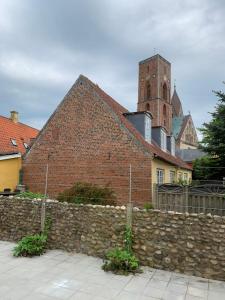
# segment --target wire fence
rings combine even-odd
[[[35,173],[35,180],[31,180],[28,185],[32,191],[44,193],[51,197],[52,199],[56,198],[59,193],[72,187],[77,182],[86,182],[94,184],[100,187],[108,187],[114,191],[116,203],[118,205],[127,205],[131,202],[133,206],[143,206],[146,204],[153,203],[153,207],[165,211],[171,211],[197,213],[209,213],[219,215],[225,215],[225,181],[217,180],[204,181],[194,180],[190,185],[168,184],[158,185],[154,183],[158,178],[154,175],[150,164],[139,163],[135,161],[131,164],[121,161],[121,166],[118,170],[118,166],[113,164],[96,164],[96,167],[90,167],[86,164],[82,166],[69,170],[66,174],[63,168],[55,168],[54,165],[49,165],[49,168],[38,169],[43,173]],[[85,203],[89,202],[107,205],[113,204],[110,198],[104,202],[102,196],[97,194],[93,196],[89,194],[89,196],[78,195],[78,196],[65,195],[66,200],[70,202]]]

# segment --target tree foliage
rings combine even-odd
[[[201,148],[207,155],[207,156],[197,160],[194,164],[194,176],[200,179],[213,179],[222,180],[223,177],[225,177],[225,169],[221,167],[225,167],[225,94],[221,91],[215,93],[218,98],[218,102],[215,107],[215,111],[211,113],[212,118],[210,122],[204,123],[202,128],[200,130],[203,136],[201,144]]]

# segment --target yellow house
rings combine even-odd
[[[159,183],[157,184],[170,183],[174,183],[182,181],[186,183],[190,183],[192,179],[192,172],[191,170],[186,168],[182,168],[181,166],[174,165],[162,160],[156,158],[152,160],[152,184]]]
[[[0,191],[4,191],[4,189],[9,189],[13,191],[16,187],[19,182],[19,175],[21,167],[21,154],[17,154],[5,155],[1,155],[0,158]]]
[[[14,111],[11,112],[11,117],[9,118],[0,115],[0,192],[4,192],[6,190],[14,191],[19,183],[20,179],[20,173],[22,161],[21,157],[29,148],[29,146],[32,141],[38,135],[38,130],[31,127],[27,125],[20,123],[18,119],[18,113]]]

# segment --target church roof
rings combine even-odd
[[[183,111],[181,102],[179,97],[176,91],[176,88],[174,88],[174,92],[171,100],[173,112],[173,116],[176,117],[182,117],[183,115]]]
[[[172,130],[173,136],[176,138],[174,139],[178,139],[179,136],[182,128],[183,126],[185,116],[180,116],[182,117],[173,117],[172,122]]]
[[[196,159],[200,158],[206,155],[207,154],[202,151],[203,150],[197,149],[180,149],[176,150],[176,155],[180,157],[183,160],[188,163],[191,162],[192,162]]]

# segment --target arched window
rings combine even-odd
[[[151,98],[151,86],[149,82],[147,82],[146,85],[146,100],[150,100]]]
[[[164,103],[163,108],[163,114],[165,118],[167,113],[166,109],[166,105]]]
[[[166,126],[167,112],[166,106],[164,103],[163,108],[163,112],[164,122],[164,126]]]
[[[150,111],[150,106],[148,102],[146,105],[146,111]]]
[[[163,99],[166,100],[167,100],[167,86],[165,82],[163,85]]]

